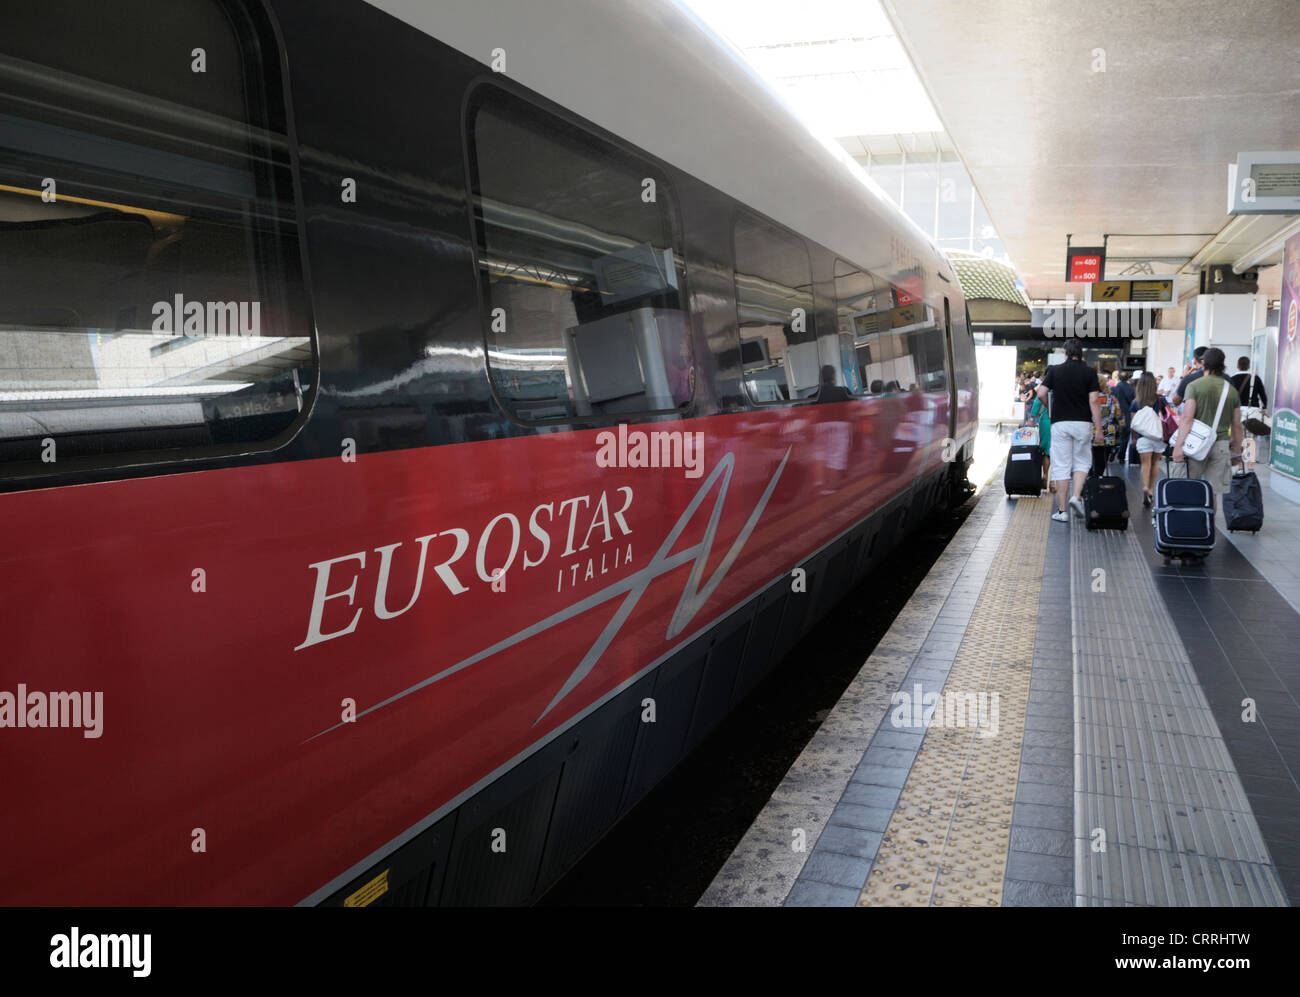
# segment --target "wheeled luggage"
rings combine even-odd
[[[1082,495],[1085,512],[1085,524],[1088,530],[1103,529],[1114,529],[1123,530],[1127,528],[1129,514],[1125,483],[1121,477],[1107,475],[1107,448],[1103,446],[1093,446],[1093,468],[1085,482]]]
[[[1004,488],[1007,495],[1040,495],[1042,490],[1043,464],[1043,456],[1041,448],[1036,444],[1013,444],[1008,455],[1004,477]]]
[[[1156,482],[1155,501],[1153,518],[1156,552],[1171,557],[1205,556],[1213,550],[1215,542],[1214,491],[1205,480],[1185,478],[1163,478]]]
[[[1263,523],[1262,491],[1257,475],[1253,472],[1242,472],[1233,475],[1230,490],[1224,497],[1223,502],[1225,520],[1228,531],[1243,531],[1258,532]]]

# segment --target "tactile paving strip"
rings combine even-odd
[[[946,708],[958,696],[967,708],[984,703],[985,729],[948,723],[964,719],[960,711],[929,727],[883,837],[859,900],[861,906],[997,906],[1001,903],[1032,666],[1041,575],[1049,524],[1045,500],[1020,498],[1017,504],[944,686],[941,699]]]
[[[1238,775],[1179,634],[1156,588],[1135,531],[1090,533],[1071,526],[1071,599],[1074,641],[1075,737],[1075,885],[1077,905],[1222,906],[1288,904]]]

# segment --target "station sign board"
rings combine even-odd
[[[1090,283],[1101,279],[1104,271],[1105,259],[1105,247],[1067,247],[1066,280],[1075,283],[1079,282]]]
[[[1300,214],[1300,152],[1290,151],[1239,152],[1236,164],[1229,164],[1228,214]]]
[[[1177,303],[1175,277],[1148,277],[1129,278],[1099,281],[1089,284],[1086,290],[1086,301],[1092,304],[1138,304],[1163,308],[1174,307]]]

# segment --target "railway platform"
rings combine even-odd
[[[1220,512],[1217,549],[1203,562],[1185,564],[1156,555],[1135,468],[1125,470],[1131,507],[1129,530],[1088,532],[1080,520],[1052,523],[1050,497],[1006,499],[998,476],[798,759],[698,903],[708,906],[1284,906],[1300,902],[1300,558],[1300,508],[1272,492],[1264,468],[1265,527],[1258,535],[1225,533]]]

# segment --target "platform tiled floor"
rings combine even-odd
[[[996,486],[990,488],[700,902],[706,904],[849,905],[879,902],[940,905],[1195,904],[1276,904],[1296,901],[1300,871],[1300,705],[1299,617],[1288,597],[1267,583],[1233,540],[1224,540],[1206,563],[1186,567],[1155,557],[1134,468],[1130,475],[1131,530],[1089,534],[1077,523],[1049,523],[1047,499],[1007,501]],[[1001,692],[1000,737],[899,721],[895,696],[939,692]],[[1300,564],[1300,515],[1284,508],[1265,520]],[[1265,571],[1283,554],[1252,552]],[[1118,590],[1095,591],[1098,567]],[[1243,698],[1257,707],[1255,722],[1242,721]]]

